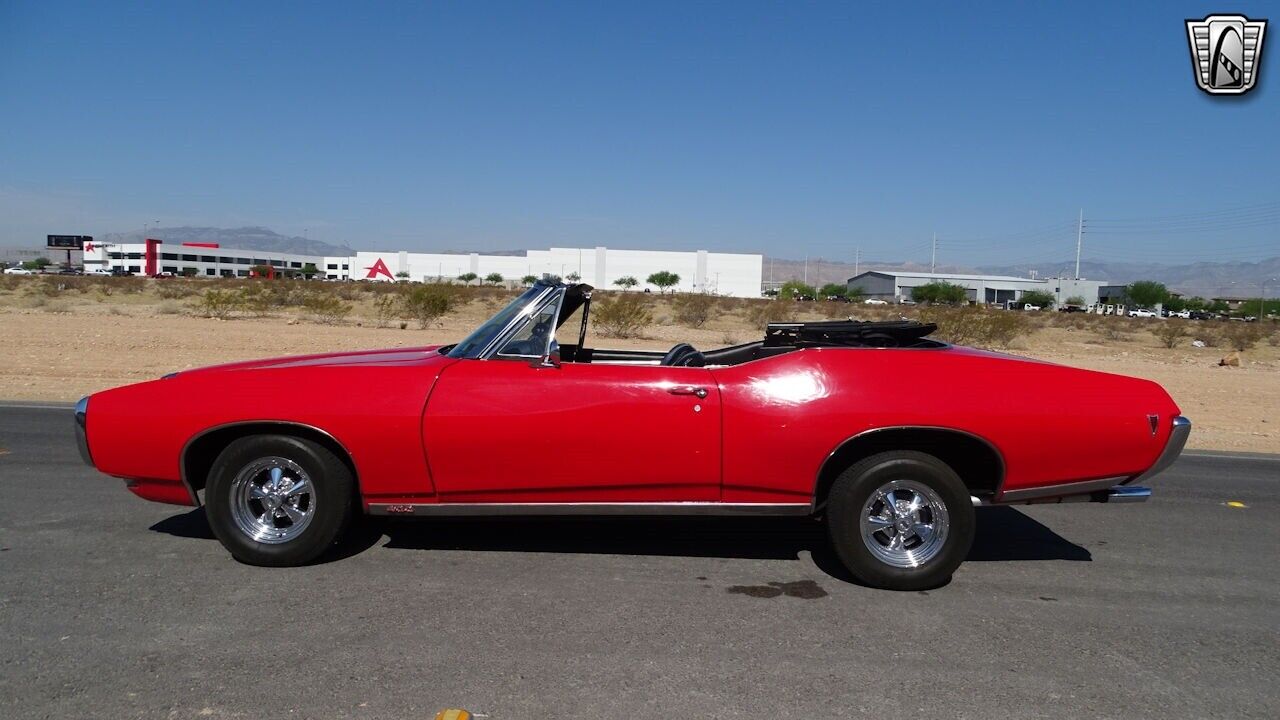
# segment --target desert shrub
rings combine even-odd
[[[45,312],[62,314],[70,311],[70,307],[66,301],[60,300],[49,300],[41,305],[40,309]]]
[[[391,283],[374,283],[370,284],[350,283],[338,283],[331,286],[332,288],[331,292],[337,297],[346,301],[354,301],[359,300],[365,290],[369,290],[375,292],[380,288],[384,292],[395,292],[396,288],[395,284]]]
[[[241,297],[240,293],[228,290],[211,289],[207,291],[197,301],[194,306],[194,311],[203,316],[218,319],[227,319],[237,310],[241,308]]]
[[[798,311],[796,302],[791,300],[777,299],[754,301],[747,309],[746,314],[747,320],[753,325],[762,329],[770,323],[794,321]]]
[[[160,315],[174,315],[181,314],[183,310],[182,306],[172,300],[168,300],[159,304],[156,309],[156,313]]]
[[[1268,337],[1268,344],[1273,347],[1280,347],[1280,332],[1277,331],[1275,327],[1272,327]]]
[[[130,276],[126,277],[110,278],[108,283],[117,291],[123,294],[137,294],[142,292],[146,289],[147,278]]]
[[[854,308],[851,303],[835,301],[820,301],[814,304],[817,311],[825,317],[831,319],[843,319],[852,317]]]
[[[718,304],[716,297],[702,293],[684,293],[676,296],[672,304],[675,319],[681,324],[694,328],[700,328],[708,321],[717,308]]]
[[[13,291],[17,289],[23,281],[21,276],[0,274],[0,290],[9,291]]]
[[[1230,321],[1221,330],[1221,335],[1230,348],[1239,351],[1245,351],[1253,348],[1269,334],[1269,329],[1260,323],[1253,323]]]
[[[948,308],[944,306],[926,306],[919,309],[918,318],[921,322],[937,324],[938,330],[933,334],[937,338],[957,345],[973,345],[982,347],[1007,348],[1016,339],[1027,336],[1038,330],[1038,326],[1024,313],[975,307]]]
[[[1204,343],[1206,347],[1221,347],[1223,339],[1221,334],[1216,327],[1212,326],[1205,322],[1201,322],[1196,329],[1195,335],[1195,339],[1199,340]]]
[[[373,303],[374,312],[377,325],[380,328],[387,327],[391,320],[397,317],[401,314],[403,304],[399,295],[383,294],[376,298]]]
[[[275,305],[275,299],[268,293],[256,286],[243,287],[235,294],[238,308],[243,310],[257,317],[265,317]]]
[[[431,322],[447,313],[458,304],[459,294],[456,288],[445,283],[416,285],[404,292],[401,298],[402,306],[405,314],[419,322],[420,326],[425,329]]]
[[[157,284],[156,295],[162,299],[174,300],[189,297],[196,293],[196,289],[189,282],[173,280],[171,281],[164,281]]]
[[[1095,327],[1097,334],[1104,340],[1115,342],[1126,341],[1131,339],[1133,329],[1131,323],[1122,318],[1112,317],[1107,317]]]
[[[643,295],[636,293],[624,293],[612,298],[600,300],[592,309],[592,320],[603,336],[620,338],[635,337],[654,322],[654,318]]]
[[[1172,349],[1178,346],[1189,334],[1185,321],[1177,319],[1169,319],[1159,324],[1151,333],[1159,340],[1164,347]]]
[[[319,322],[326,324],[338,324],[351,312],[352,306],[333,295],[327,294],[312,294],[305,298],[303,305],[304,309],[308,312]]]

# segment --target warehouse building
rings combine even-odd
[[[86,244],[83,250],[85,270],[101,269],[151,276],[163,273],[201,277],[249,277],[255,267],[270,267],[275,272],[300,272],[312,264],[326,280],[411,281],[424,282],[450,280],[471,272],[481,279],[495,273],[514,285],[527,275],[573,277],[599,288],[613,288],[618,279],[629,276],[638,279],[637,289],[647,289],[646,278],[662,270],[679,275],[676,291],[701,292],[737,297],[760,297],[763,263],[762,255],[687,251],[651,251],[592,248],[554,248],[509,255],[396,252],[358,252],[353,256],[318,256],[220,247],[215,243],[167,243],[149,239],[143,243]]]
[[[1107,287],[1105,282],[1070,278],[1028,278],[1009,276],[953,274],[880,270],[872,270],[847,279],[847,287],[851,290],[860,290],[864,297],[894,302],[911,301],[914,287],[936,282],[943,282],[964,287],[971,303],[1002,305],[1019,302],[1024,293],[1032,291],[1047,292],[1055,298],[1056,304],[1063,304],[1069,297],[1082,297],[1086,306],[1098,304],[1100,288]]]

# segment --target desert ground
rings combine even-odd
[[[513,292],[476,288],[460,289],[455,308],[425,324],[376,307],[376,299],[389,294],[328,283],[293,281],[306,292],[338,295],[348,310],[344,317],[322,321],[300,304],[233,313],[227,320],[201,316],[201,295],[216,287],[245,287],[201,280],[131,281],[128,292],[100,289],[114,279],[60,283],[50,277],[10,279],[0,287],[0,328],[5,346],[0,354],[0,400],[69,401],[105,388],[151,379],[172,371],[251,358],[385,347],[408,347],[456,341],[508,301]],[[1240,366],[1220,366],[1219,361],[1233,352],[1230,343],[1214,338],[1222,322],[1188,323],[1189,336],[1173,348],[1166,348],[1150,331],[1165,321],[1043,313],[1026,319],[1026,330],[996,349],[1062,364],[1151,379],[1164,386],[1196,425],[1189,446],[1202,449],[1280,453],[1280,333],[1273,332],[1239,354]],[[760,338],[762,323],[754,309],[766,301],[722,301],[699,328],[679,316],[671,297],[644,297],[654,319],[633,338],[606,338],[593,321],[592,346],[665,350],[681,340],[706,349]],[[891,311],[850,304],[796,303],[796,317],[882,317]],[[1070,394],[1041,399],[1070,407]],[[1203,336],[1214,346],[1196,347],[1191,342]]]

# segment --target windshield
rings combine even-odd
[[[476,358],[512,320],[522,313],[532,311],[534,307],[532,301],[547,291],[548,286],[541,284],[535,284],[498,312],[449,351],[448,356],[452,358]]]

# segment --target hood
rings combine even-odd
[[[186,370],[176,374],[274,369],[309,367],[338,367],[416,365],[447,357],[438,353],[439,345],[425,347],[354,351],[282,357],[229,363]]]

